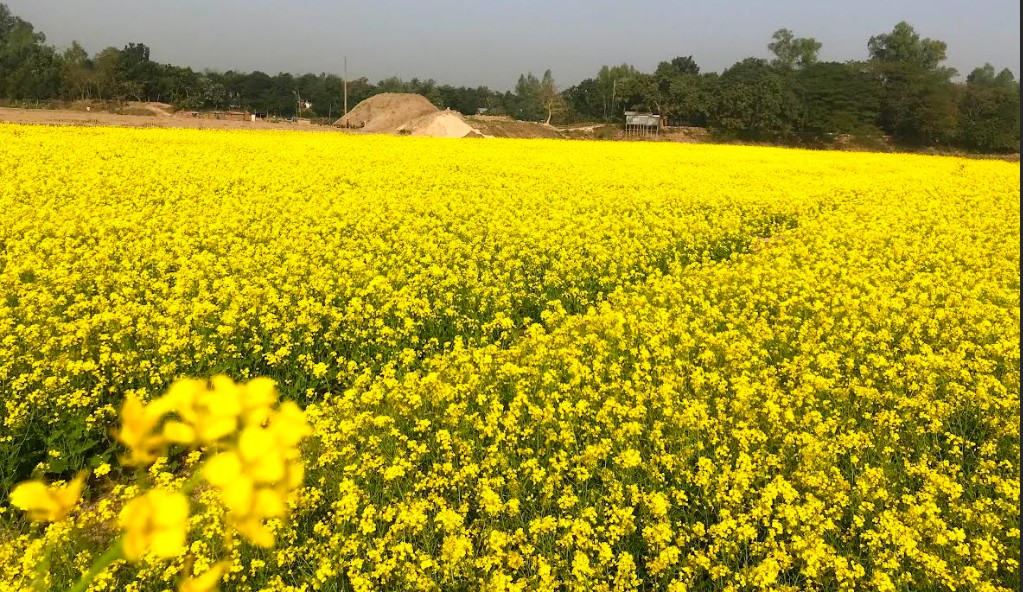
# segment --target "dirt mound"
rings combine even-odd
[[[538,123],[514,120],[508,117],[496,116],[473,116],[466,119],[468,123],[486,137],[511,138],[562,138],[565,136],[555,128]]]
[[[398,132],[414,136],[421,136],[455,138],[462,138],[474,135],[478,137],[482,136],[479,132],[467,123],[465,119],[460,113],[448,110],[426,114],[411,121],[399,128]]]
[[[367,132],[384,133],[392,133],[416,118],[439,111],[436,107],[421,95],[408,93],[382,93],[369,98],[356,105],[348,114],[336,121],[335,125],[348,128],[356,128]]]
[[[171,104],[149,101],[151,102],[135,103],[130,103],[133,105],[147,110],[158,116],[173,116],[175,109]]]

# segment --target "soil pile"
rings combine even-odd
[[[415,136],[443,137],[448,138],[480,137],[479,132],[467,123],[463,116],[456,111],[446,110],[421,116],[401,127],[397,132]]]
[[[382,93],[369,98],[359,103],[346,115],[335,122],[337,126],[359,129],[363,131],[377,133],[393,133],[413,120],[425,115],[438,112],[438,109],[423,96],[409,93]]]
[[[564,138],[563,134],[554,128],[540,123],[514,120],[505,116],[473,116],[467,119],[469,124],[486,137],[511,138]]]

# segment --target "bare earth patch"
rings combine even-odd
[[[178,114],[171,115],[165,112],[161,115],[155,114],[159,107],[146,108],[152,115],[124,115],[93,111],[91,112],[68,110],[0,108],[0,122],[27,124],[128,127],[145,127],[244,130],[290,130],[332,132],[338,132],[336,128],[325,126],[298,124],[286,121],[275,122],[259,121],[240,121],[206,118],[191,117]]]

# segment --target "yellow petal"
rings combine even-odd
[[[117,434],[117,438],[129,448],[131,454],[126,464],[144,464],[152,461],[155,455],[166,443],[162,438],[154,435],[157,423],[163,416],[155,412],[153,406],[146,406],[135,397],[128,397],[122,405],[122,428]]]
[[[239,452],[242,459],[247,462],[251,462],[256,461],[263,457],[273,450],[277,444],[276,439],[270,431],[262,428],[254,427],[249,427],[243,430],[239,438],[238,447]]]
[[[242,469],[242,463],[237,453],[233,452],[223,452],[209,459],[203,469],[203,475],[210,484],[221,487],[235,480],[241,475]]]
[[[189,506],[187,497],[183,494],[178,492],[163,495],[154,500],[154,512],[153,523],[158,527],[186,527],[189,514]]]
[[[70,482],[65,486],[55,489],[53,493],[57,504],[61,509],[62,512],[69,512],[78,502],[81,496],[84,484],[88,475],[88,471],[82,471]]]
[[[140,497],[128,501],[119,513],[119,523],[122,529],[127,530],[140,530],[148,519],[149,510],[147,501]]]
[[[125,534],[122,540],[122,547],[125,558],[130,561],[136,561],[145,555],[150,545],[150,541],[145,533],[137,531],[132,531]]]
[[[163,428],[163,436],[170,442],[181,444],[192,444],[196,439],[196,433],[193,427],[181,421],[168,421]]]
[[[120,514],[120,523],[124,532],[123,547],[126,558],[136,560],[151,552],[161,557],[172,557],[184,553],[188,527],[188,500],[184,494],[155,488],[142,496],[129,501]]]
[[[250,513],[252,507],[254,494],[254,484],[250,478],[240,476],[230,482],[220,487],[222,500],[225,506],[231,511],[240,515],[246,515]]]
[[[175,411],[184,416],[189,413],[197,398],[206,390],[202,381],[193,379],[179,379],[173,383],[161,398],[151,404],[164,413]]]
[[[122,423],[131,423],[136,422],[142,418],[144,410],[144,405],[137,397],[129,396],[123,401],[121,411]]]
[[[286,508],[283,496],[278,492],[272,489],[266,488],[261,488],[257,492],[253,509],[253,514],[262,517],[283,517],[286,513]]]
[[[120,512],[119,522],[124,534],[122,543],[125,556],[129,561],[134,561],[142,557],[148,550],[151,540],[150,518],[152,510],[149,500],[144,496],[129,501]]]
[[[210,379],[213,389],[205,394],[202,401],[203,405],[208,409],[209,413],[220,416],[237,416],[241,414],[243,393],[241,386],[237,385],[229,378],[223,375],[218,375]]]
[[[280,407],[277,413],[273,415],[270,425],[273,432],[282,443],[290,447],[296,446],[304,438],[311,433],[311,429],[305,418],[305,414],[298,405],[291,401],[286,401]]]
[[[138,441],[142,439],[148,430],[143,418],[143,403],[134,397],[129,397],[122,403],[121,418],[121,429],[118,433],[118,439],[130,448],[134,447]]]
[[[269,528],[264,525],[261,521],[255,518],[250,518],[235,524],[236,529],[244,536],[257,546],[265,548],[273,547],[274,543],[274,537]]]
[[[177,380],[170,386],[163,397],[164,399],[177,405],[183,405],[190,406],[195,397],[202,393],[206,390],[203,382],[199,380],[186,378]]]
[[[304,480],[304,464],[299,460],[294,460],[289,463],[288,468],[287,485],[289,489],[295,489],[301,486]]]
[[[246,473],[250,475],[253,479],[260,483],[269,484],[277,483],[283,480],[286,474],[286,465],[285,460],[278,451],[272,450],[256,461],[249,464],[246,468]]]
[[[201,575],[188,578],[181,583],[179,587],[179,592],[213,592],[218,589],[218,584],[229,567],[230,563],[225,561],[221,561],[213,566]]]
[[[278,395],[274,381],[268,378],[261,377],[249,381],[245,386],[245,396],[244,400],[246,409],[251,409],[263,407],[269,407],[276,403]]]
[[[240,393],[235,389],[229,392],[211,391],[204,396],[202,402],[207,414],[212,416],[221,417],[237,417],[242,413],[242,408],[240,398]]]
[[[206,443],[212,443],[233,433],[237,428],[238,423],[235,415],[218,416],[214,415],[208,415],[199,422],[199,438]]]
[[[209,382],[212,386],[212,390],[226,392],[238,388],[235,382],[229,377],[223,374],[219,374],[211,377]]]
[[[157,530],[152,533],[149,551],[159,557],[167,558],[179,556],[184,553],[186,549],[185,545],[187,537],[187,526],[181,525],[176,527]]]
[[[10,495],[10,504],[20,509],[26,511],[42,507],[44,505],[53,505],[47,485],[41,481],[36,480],[19,483],[12,491]]]
[[[41,521],[56,521],[66,516],[78,503],[87,473],[82,471],[75,479],[63,486],[49,487],[43,482],[38,480],[20,483],[12,491],[10,495],[11,505],[27,512],[32,520]]]

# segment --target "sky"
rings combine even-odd
[[[866,42],[873,35],[890,31],[896,23],[905,19],[922,35],[948,43],[948,63],[963,75],[985,62],[1020,73],[1020,2],[1007,0],[858,0],[850,3],[831,0],[635,0],[628,2],[601,0],[437,0],[378,0],[371,2],[301,0],[0,0],[46,35],[49,42],[62,47],[77,39],[92,54],[107,46],[124,47],[129,41],[146,43],[156,61],[201,69],[305,73],[341,73],[345,55],[350,78],[368,77],[373,82],[389,76],[432,78],[440,83],[510,89],[521,73],[550,70],[563,88],[595,75],[601,65],[627,63],[651,73],[659,61],[691,54],[704,71],[720,71],[748,56],[770,57],[766,46],[775,30],[786,27],[799,36],[814,37],[823,43],[820,59],[841,61],[867,58]]]

